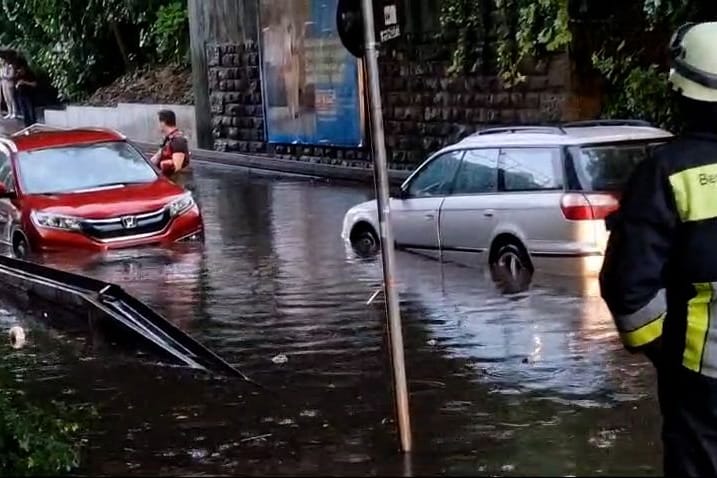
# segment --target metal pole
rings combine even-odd
[[[383,265],[385,296],[388,319],[391,348],[399,431],[402,451],[407,453],[412,451],[412,443],[408,393],[401,319],[398,294],[395,285],[395,263],[394,244],[390,221],[390,208],[389,185],[383,123],[377,56],[377,46],[374,21],[373,0],[362,0],[366,54],[365,58],[368,83],[370,118],[373,148],[374,171],[376,179],[376,184]]]

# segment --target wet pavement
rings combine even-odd
[[[2,329],[18,321],[31,329],[28,347],[12,352],[7,343],[0,344],[5,363],[30,394],[95,405],[100,417],[89,425],[81,472],[89,474],[185,474],[478,475],[654,475],[660,473],[659,417],[654,397],[654,376],[647,362],[622,350],[606,310],[587,281],[540,278],[529,293],[511,297],[500,295],[484,270],[459,266],[405,253],[399,253],[402,307],[416,452],[409,461],[397,453],[382,301],[365,305],[380,283],[380,262],[356,258],[339,239],[342,216],[349,207],[371,196],[371,190],[328,183],[256,176],[223,167],[202,165],[195,168],[194,188],[205,215],[206,243],[161,250],[126,251],[98,257],[76,254],[49,257],[45,262],[123,285],[241,370],[276,393],[266,394],[244,383],[214,378],[196,372],[152,364],[150,359],[130,357],[85,336],[42,328],[41,316],[33,319],[6,305],[0,313]]]

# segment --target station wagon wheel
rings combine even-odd
[[[354,250],[359,256],[368,257],[376,255],[380,250],[380,241],[376,233],[371,226],[365,225],[357,225],[351,233],[351,244]]]
[[[491,271],[494,279],[500,289],[507,293],[516,293],[525,291],[529,286],[532,279],[533,271],[533,266],[527,253],[522,246],[511,241],[499,245],[491,256]]]
[[[517,280],[520,276],[520,275],[526,268],[520,256],[519,252],[515,247],[511,245],[499,253],[498,264],[496,264],[510,274],[511,279]]]

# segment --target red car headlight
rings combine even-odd
[[[178,216],[190,209],[196,204],[191,193],[187,193],[178,199],[169,204],[168,208],[171,216],[174,217]]]
[[[31,214],[31,218],[34,224],[39,227],[57,229],[71,231],[77,231],[81,230],[81,219],[75,217],[59,215],[58,214],[38,212],[34,210]]]

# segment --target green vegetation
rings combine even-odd
[[[520,71],[520,64],[529,57],[539,56],[562,50],[569,46],[573,38],[569,26],[568,0],[442,0],[441,5],[441,22],[445,33],[457,35],[457,47],[453,55],[452,74],[464,71],[477,71],[484,63],[485,52],[475,47],[486,39],[496,41],[496,60],[500,75],[508,88],[514,86],[525,80]]]
[[[108,83],[129,70],[147,63],[186,62],[188,45],[186,1],[176,0],[0,0],[0,44],[20,51],[40,70],[47,74],[62,99],[75,100],[82,98],[97,87]]]
[[[607,94],[603,112],[604,116],[641,118],[669,127],[673,126],[673,99],[666,85],[668,72],[666,51],[672,32],[687,21],[708,21],[717,19],[717,4],[713,2],[696,2],[688,0],[626,0],[620,4],[585,0],[443,0],[441,20],[445,33],[457,37],[457,47],[454,51],[452,73],[475,71],[486,62],[484,52],[475,46],[484,38],[498,39],[494,54],[497,70],[507,88],[515,87],[525,79],[521,72],[522,63],[529,57],[541,58],[560,51],[570,50],[577,62],[587,66],[578,73],[598,77],[604,86]]]

